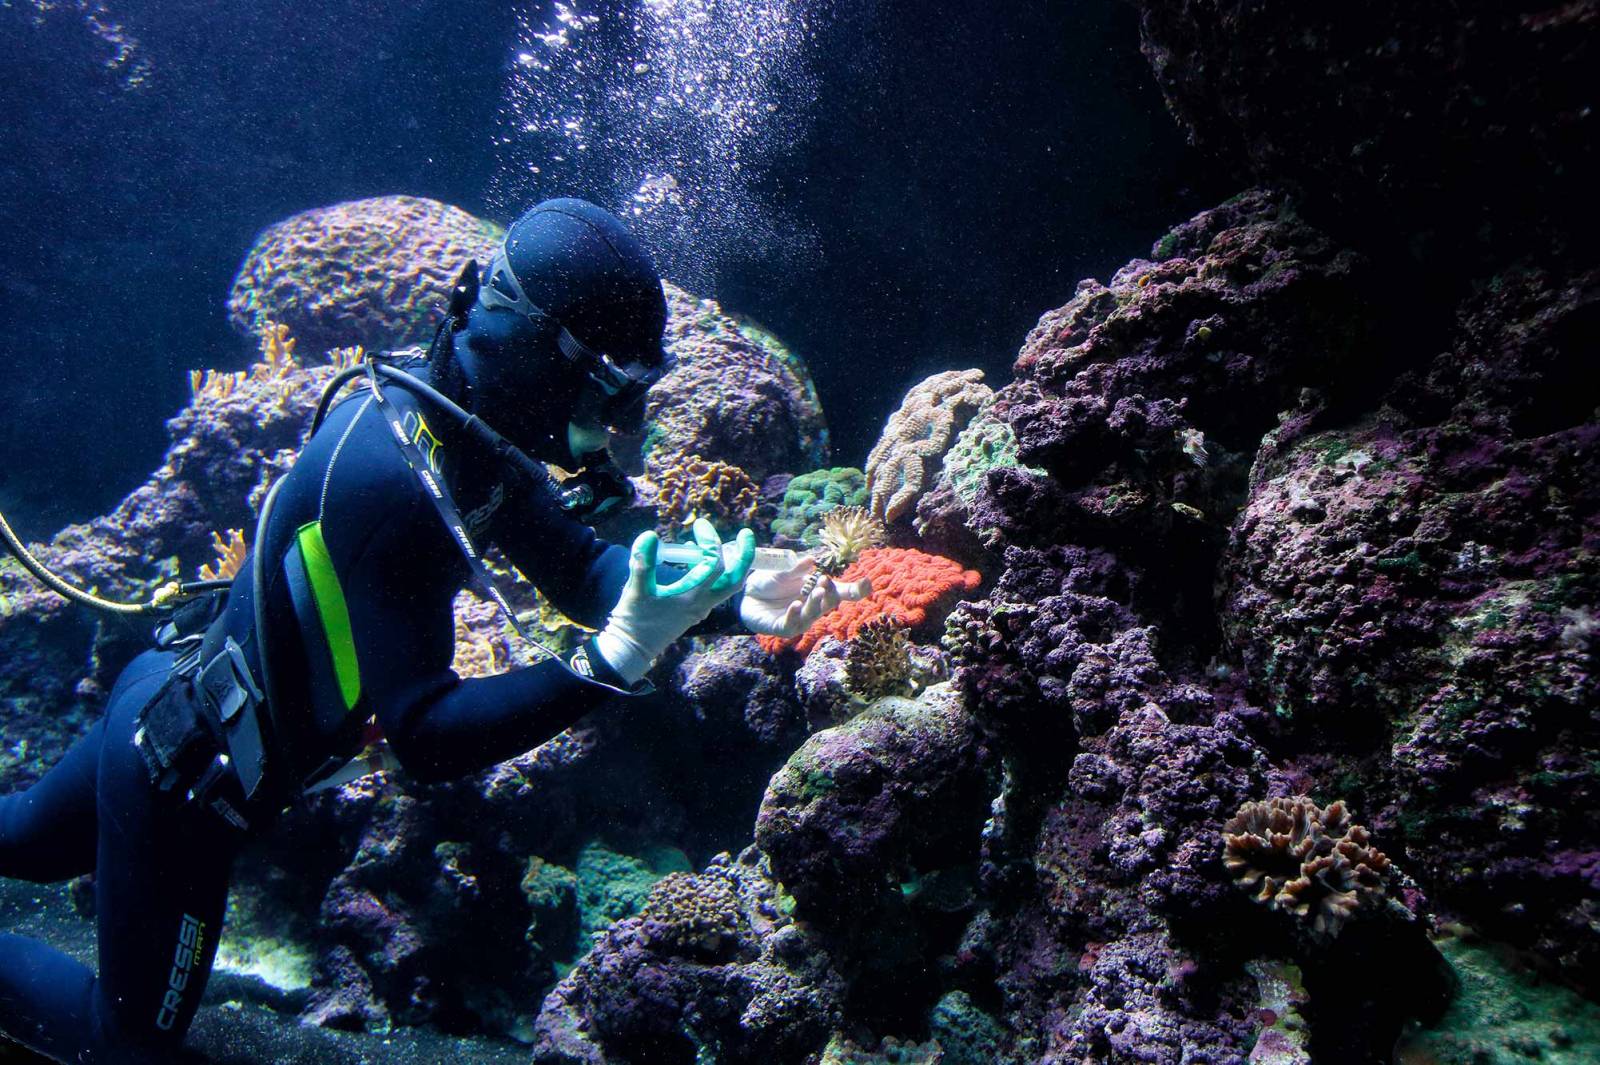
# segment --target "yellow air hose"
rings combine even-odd
[[[226,587],[232,581],[205,581],[186,584],[174,580],[159,586],[149,601],[141,603],[121,603],[108,600],[73,586],[52,572],[31,553],[15,532],[4,515],[0,512],[0,535],[5,547],[28,572],[53,591],[73,602],[110,613],[135,616],[157,613],[189,597],[220,587]]]

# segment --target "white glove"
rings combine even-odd
[[[784,571],[757,571],[747,580],[740,608],[741,621],[754,633],[784,638],[800,636],[819,618],[835,609],[842,600],[858,600],[869,596],[872,590],[870,580],[843,582],[821,575],[808,595],[802,596],[806,582],[816,567],[816,559],[805,555],[794,567]]]
[[[754,534],[746,528],[737,534],[738,560],[732,568],[725,568],[720,538],[711,523],[701,518],[694,524],[694,537],[704,556],[682,578],[662,588],[655,581],[660,540],[654,532],[642,532],[632,544],[629,579],[606,624],[595,639],[596,648],[609,666],[630,686],[636,684],[671,643],[710,614],[713,609],[739,589],[748,574],[756,552]]]

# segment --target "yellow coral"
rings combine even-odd
[[[341,371],[355,366],[364,364],[366,360],[366,354],[363,346],[359,345],[331,349],[328,353],[329,362],[337,370]]]
[[[464,591],[457,595],[454,610],[455,634],[455,649],[451,668],[462,678],[489,676],[502,671],[505,666],[505,655],[496,637],[500,629],[498,607],[468,592]]]
[[[748,474],[738,467],[697,456],[689,456],[685,460],[662,471],[656,482],[658,515],[662,524],[669,527],[685,527],[695,515],[711,517],[713,521],[724,524],[741,524],[753,518],[759,499],[759,488]]]
[[[212,545],[218,557],[213,565],[202,565],[199,570],[200,579],[208,581],[234,578],[241,569],[247,554],[247,547],[242,531],[238,529],[229,529],[226,539],[214,530],[211,535]]]
[[[869,548],[881,546],[885,541],[884,524],[861,506],[834,507],[823,515],[818,535],[821,550],[818,559],[819,568],[832,575],[837,575],[858,558],[861,552]]]
[[[983,370],[950,370],[930,376],[909,391],[898,410],[891,415],[880,438],[869,455],[865,469],[872,514],[889,524],[910,509],[930,477],[936,474],[943,457],[959,433],[992,398],[994,392],[982,383]]]
[[[290,334],[288,326],[267,320],[263,325],[259,349],[260,360],[252,369],[252,376],[259,380],[284,377],[296,367],[294,356],[296,341]]]

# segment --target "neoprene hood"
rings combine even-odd
[[[467,386],[466,405],[535,457],[569,466],[577,460],[566,445],[566,426],[593,406],[597,388],[588,367],[557,343],[561,330],[612,362],[656,370],[664,364],[662,340],[667,314],[660,276],[648,253],[617,216],[583,199],[563,198],[545,201],[528,210],[508,230],[502,254],[522,292],[542,314],[530,316],[479,300],[467,311],[465,334],[456,338],[455,357]],[[492,264],[483,281],[491,282]]]

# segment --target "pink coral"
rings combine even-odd
[[[870,621],[888,615],[898,616],[909,629],[931,620],[940,620],[958,593],[974,591],[981,582],[981,575],[950,559],[907,548],[869,548],[840,576],[845,582],[869,578],[874,592],[864,600],[843,602],[838,609],[818,620],[810,629],[794,640],[760,636],[762,646],[772,654],[791,647],[806,655],[826,636],[847,640],[853,638]]]

